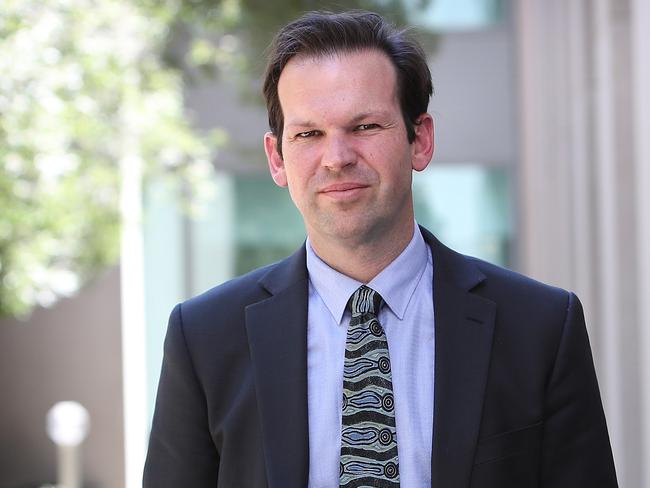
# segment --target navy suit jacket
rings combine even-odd
[[[575,295],[450,250],[422,228],[422,232],[433,253],[435,320],[435,393],[431,467],[433,488],[617,487],[611,450],[581,306]],[[307,488],[309,459],[307,392],[307,325],[308,281],[304,246],[288,259],[249,273],[178,305],[171,314],[144,476],[144,487]]]

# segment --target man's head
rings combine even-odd
[[[409,142],[414,142],[414,127],[419,116],[426,112],[432,91],[431,76],[424,53],[418,43],[407,36],[405,30],[398,30],[379,15],[374,13],[361,11],[339,13],[311,12],[290,23],[278,32],[271,47],[264,83],[263,90],[266,101],[271,132],[277,137],[278,142],[277,151],[282,157],[282,138],[284,127],[284,115],[278,92],[280,76],[286,65],[294,56],[319,57],[364,50],[379,50],[387,56],[396,70],[398,99],[405,125]]]
[[[264,136],[264,144],[271,174],[277,185],[286,187],[302,216],[313,247],[320,256],[335,260],[333,256],[363,247],[370,253],[396,256],[410,240],[413,232],[412,172],[425,169],[433,153],[433,120],[426,111],[431,87],[428,68],[417,44],[406,41],[377,15],[368,13],[330,14],[309,14],[285,28],[278,37],[284,56],[277,48],[273,54],[266,85],[272,130]]]

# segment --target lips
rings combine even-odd
[[[322,188],[320,191],[321,196],[331,202],[335,202],[341,204],[355,202],[362,196],[369,187],[369,185],[358,182],[341,182],[328,185]]]
[[[362,183],[352,182],[345,182],[341,183],[337,183],[329,185],[320,190],[321,193],[335,193],[346,192],[359,189],[366,188],[368,185]]]

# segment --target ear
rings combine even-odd
[[[432,116],[427,113],[422,113],[418,119],[418,123],[414,125],[415,135],[415,139],[412,144],[412,168],[417,171],[423,171],[429,164],[433,155],[434,147],[434,125]]]
[[[283,187],[287,187],[287,180],[284,163],[282,158],[277,151],[277,137],[270,132],[267,132],[264,137],[264,147],[267,158],[269,169],[272,177],[277,186]]]

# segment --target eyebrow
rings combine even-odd
[[[308,127],[312,127],[316,124],[309,120],[302,120],[298,119],[298,120],[286,122],[285,125],[286,128],[293,127],[301,127],[299,128]]]
[[[390,113],[383,111],[379,110],[377,111],[373,111],[363,112],[355,116],[351,121],[353,124],[365,119],[370,118],[376,117],[385,118],[390,118]]]
[[[354,116],[350,121],[351,125],[355,124],[365,119],[370,118],[376,117],[385,118],[391,118],[390,114],[385,111],[380,110],[376,111],[370,111],[362,112]],[[306,120],[296,119],[286,123],[286,128],[308,128],[316,126],[317,124],[310,120]]]

